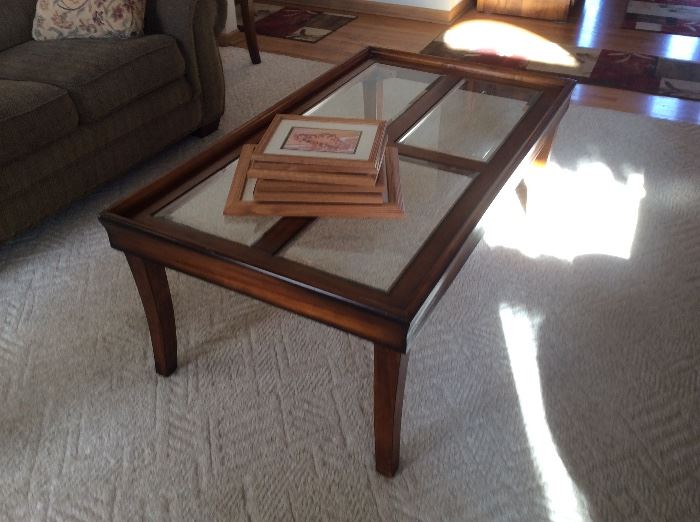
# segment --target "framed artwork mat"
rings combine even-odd
[[[254,168],[262,168],[259,164],[268,163],[279,165],[292,164],[296,170],[302,169],[315,171],[377,175],[381,164],[383,145],[386,139],[386,122],[379,120],[345,119],[279,114],[275,117],[262,138],[252,158]]]

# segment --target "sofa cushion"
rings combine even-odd
[[[0,0],[0,51],[28,41],[32,39],[32,23],[35,13],[37,0]]]
[[[140,97],[183,76],[185,72],[185,63],[174,39],[166,35],[151,35],[146,37],[123,40],[109,39],[80,39],[26,42],[0,53],[0,78],[49,83],[66,89],[77,106],[81,122],[92,122],[100,119]]]
[[[80,125],[69,134],[46,145],[42,148],[6,165],[0,165],[0,208],[16,194],[41,185],[45,179],[55,176],[57,172],[72,168],[80,171],[82,163],[89,162],[97,151],[126,138],[144,127],[166,120],[169,114],[182,108],[188,106],[195,123],[177,130],[183,135],[196,130],[201,117],[201,109],[197,103],[192,100],[192,89],[184,77],[142,97],[127,106],[120,109],[108,117],[96,122]],[[122,156],[131,157],[131,152],[121,150]]]
[[[66,90],[51,85],[33,82],[6,80],[0,80],[0,160],[0,165],[7,163],[47,144],[67,134],[78,125],[79,117],[74,104]]]
[[[66,38],[126,38],[143,35],[145,7],[146,0],[112,0],[108,2],[101,0],[82,0],[78,3],[67,3],[63,0],[38,0],[33,29],[33,36],[35,40],[50,40]]]
[[[0,189],[0,243],[52,213],[56,212],[100,184],[129,170],[135,163],[145,160],[185,136],[198,125],[201,118],[201,109],[196,102],[190,102],[123,136],[119,140],[106,144],[84,157],[80,161],[65,168],[54,167],[49,175],[35,176],[35,172],[28,172],[35,181],[26,191],[17,192],[11,197],[4,197],[4,193]],[[178,161],[175,154],[172,161]],[[2,169],[0,169],[0,179],[2,179]]]

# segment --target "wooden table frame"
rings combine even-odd
[[[481,238],[477,225],[486,210],[522,161],[547,161],[555,131],[567,108],[574,82],[523,71],[506,70],[396,51],[369,48],[301,88],[180,167],[104,211],[100,217],[113,247],[125,253],[140,295],[148,321],[157,373],[166,377],[177,369],[177,339],[171,298],[165,266],[357,335],[374,343],[374,424],[376,471],[392,477],[398,468],[402,405],[410,345],[429,314]],[[389,139],[395,142],[466,76],[475,83],[482,80],[541,90],[541,94],[487,163],[399,144],[400,154],[437,164],[444,169],[463,174],[479,173],[387,292],[332,275],[274,255],[314,220],[310,218],[282,218],[250,247],[154,217],[155,213],[237,158],[243,144],[257,141],[276,113],[303,113],[368,67],[377,62],[442,74],[412,105],[389,125]],[[371,107],[367,117],[376,117],[376,107]]]

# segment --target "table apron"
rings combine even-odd
[[[150,260],[169,268],[248,296],[297,314],[320,322],[402,353],[407,351],[407,337],[408,325],[378,313],[284,280],[216,256],[195,251],[172,242],[104,219],[103,224],[107,229],[111,246],[118,250]]]

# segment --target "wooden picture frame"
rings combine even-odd
[[[385,121],[356,119],[304,116],[289,114],[279,114],[274,117],[252,157],[253,168],[257,170],[302,170],[308,172],[329,172],[376,176],[382,163],[382,155],[386,139],[387,125]]]
[[[380,204],[360,203],[354,204],[350,203],[280,202],[267,202],[257,201],[251,197],[252,191],[249,184],[252,178],[246,175],[256,146],[245,145],[242,150],[232,182],[231,189],[223,213],[227,215],[236,216],[252,215],[263,216],[361,218],[402,218],[405,214],[402,194],[400,189],[399,160],[398,148],[394,147],[387,148],[382,169],[386,177],[386,192],[384,196],[384,202]]]
[[[297,180],[281,180],[265,178],[258,179],[256,186],[256,191],[267,192],[292,192],[339,193],[365,193],[383,194],[386,190],[386,175],[384,169],[381,168],[374,185],[354,185],[331,183],[304,182]],[[249,168],[248,177],[255,177]]]

